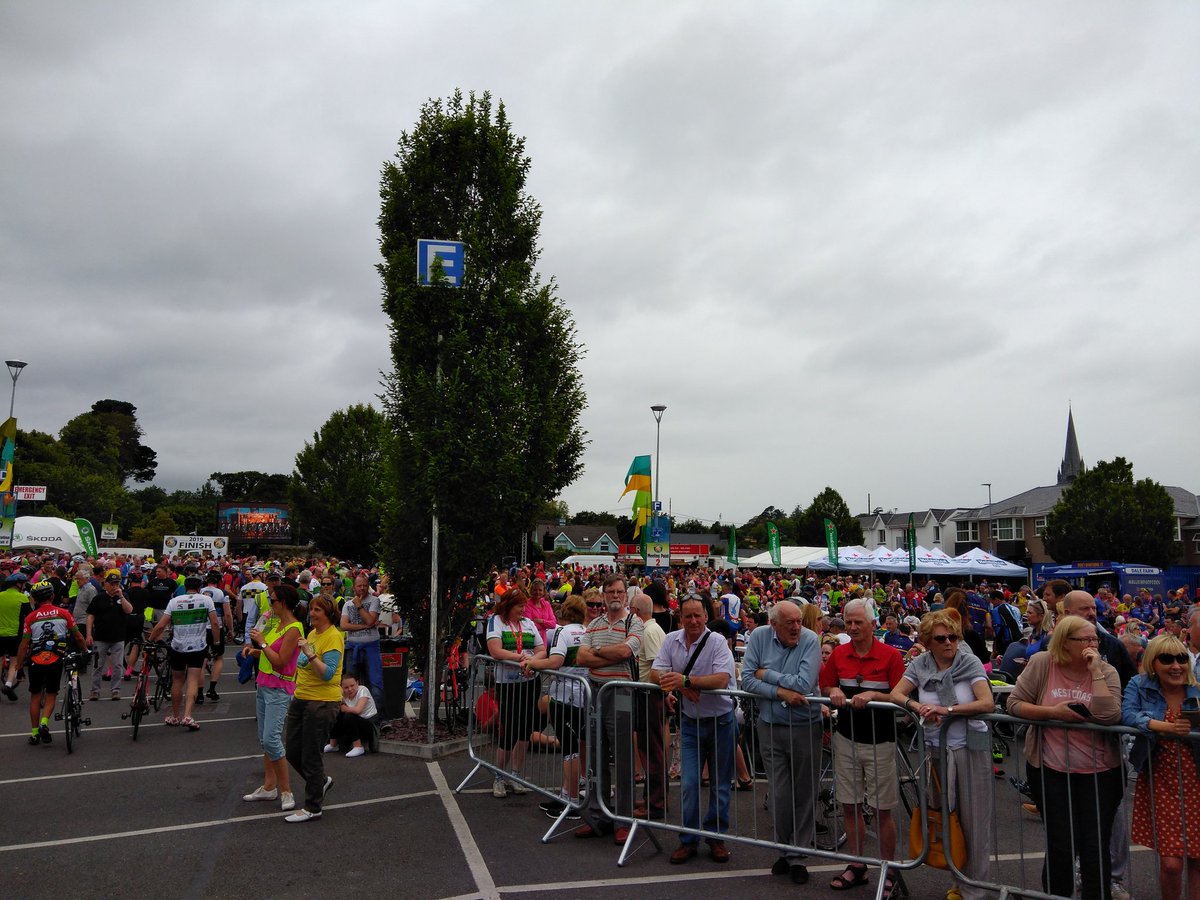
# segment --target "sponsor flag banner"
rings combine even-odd
[[[630,513],[634,524],[634,538],[642,537],[641,543],[645,543],[643,530],[652,515],[651,459],[650,455],[641,455],[634,458],[625,477],[624,490],[620,498],[633,491],[634,497]]]
[[[771,561],[774,566],[780,566],[781,562],[781,556],[780,537],[778,525],[771,520],[766,523],[768,546]]]
[[[16,419],[9,417],[0,428],[0,493],[7,493],[12,489],[14,477],[13,462],[15,454],[16,428]]]
[[[731,525],[730,529],[728,553],[727,554],[727,560],[734,565],[738,565],[738,555],[736,531],[736,527]]]
[[[85,554],[89,556],[96,556],[98,552],[98,548],[94,529],[89,520],[82,518],[76,518],[74,521],[79,533],[80,541],[85,550]]]
[[[830,519],[824,518],[824,529],[826,540],[828,562],[836,567],[839,565],[838,550],[838,535],[836,526]]]
[[[914,519],[914,514],[909,513],[906,532],[908,559],[908,568],[910,576],[915,572],[916,564],[916,531]]]

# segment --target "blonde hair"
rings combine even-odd
[[[945,610],[931,612],[923,616],[918,627],[918,638],[920,643],[926,647],[930,645],[934,627],[941,626],[951,633],[962,639],[962,627],[960,618],[956,610]]]
[[[1154,663],[1161,654],[1168,653],[1188,655],[1188,649],[1180,639],[1170,634],[1163,634],[1151,640],[1146,647],[1142,658],[1143,672],[1153,678],[1158,679],[1153,667]],[[1198,684],[1191,665],[1185,664],[1187,682],[1189,686]]]
[[[1080,616],[1066,615],[1061,617],[1055,625],[1047,648],[1054,662],[1061,665],[1067,663],[1070,657],[1066,647],[1066,641],[1080,628],[1091,626],[1092,623]]]

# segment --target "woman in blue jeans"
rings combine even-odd
[[[258,657],[256,704],[259,743],[264,752],[264,776],[262,785],[242,798],[246,801],[273,800],[280,797],[282,811],[294,810],[295,800],[291,791],[283,737],[288,708],[295,689],[295,673],[303,627],[294,614],[299,601],[298,591],[289,585],[281,584],[269,589],[271,599],[269,616],[263,630],[255,629],[250,632],[250,643],[241,651]]]

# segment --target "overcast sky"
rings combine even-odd
[[[618,498],[631,457],[655,450],[651,403],[663,403],[661,494],[677,516],[740,522],[771,504],[791,508],[831,484],[858,513],[868,504],[900,509],[983,504],[991,481],[995,500],[1055,479],[1070,401],[1085,461],[1127,456],[1140,476],[1200,491],[1196,292],[1200,274],[1200,5],[1192,3],[567,3],[547,2],[343,3],[19,3],[0,3],[0,349],[29,363],[16,388],[19,425],[52,433],[101,397],[131,401],[159,458],[158,485],[195,488],[213,471],[291,472],[295,453],[334,410],[373,399],[390,358],[377,272],[378,173],[426,99],[474,89],[502,100],[533,161],[528,189],[543,207],[541,274],[554,277],[579,326],[590,438],[583,477],[563,495],[572,510],[627,508]]]

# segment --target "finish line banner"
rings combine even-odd
[[[227,556],[229,544],[228,538],[221,536],[168,535],[163,539],[163,554],[175,556],[191,553],[209,554],[215,557]]]

